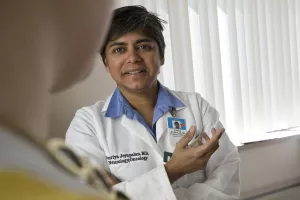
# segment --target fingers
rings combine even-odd
[[[196,130],[196,127],[195,126],[191,126],[191,128],[189,130],[183,137],[176,145],[177,147],[181,148],[185,148],[188,144],[193,138],[195,134]]]
[[[217,132],[215,128],[212,128],[211,132],[212,130],[212,134],[213,136],[217,134]],[[222,128],[218,131],[224,133],[226,131],[224,130],[226,129]]]
[[[206,140],[204,141],[209,141],[210,139],[204,131],[202,134],[202,137]]]
[[[223,128],[218,131],[217,132],[215,128],[213,128],[212,131],[213,137],[210,139],[214,141],[214,142],[219,140],[222,135],[225,131],[225,129]]]
[[[209,159],[212,154],[219,148],[219,144],[217,143],[211,143],[208,147],[207,142],[206,144],[199,147],[198,148],[196,154],[199,158],[199,156],[203,156],[207,159]]]
[[[212,128],[211,133],[212,131],[212,136],[217,136],[215,135],[219,136],[220,132],[222,133],[226,131],[225,130],[224,128],[221,129],[217,132],[215,128]],[[204,132],[203,131],[202,135],[205,140],[205,141],[209,141],[210,139],[206,133]]]
[[[201,137],[202,139],[201,135],[198,135],[196,138],[188,147],[197,147],[198,145],[202,145]]]
[[[213,137],[216,133],[216,130],[217,129],[213,128],[212,128],[211,132],[212,130],[212,132]]]
[[[220,138],[222,134],[222,132],[219,132],[208,141],[204,144],[206,145],[202,145],[204,151],[213,151],[213,150],[218,148],[219,146],[219,144],[218,143]]]
[[[208,152],[212,151],[212,152],[216,151],[219,147],[219,145],[218,143],[220,138],[224,132],[226,130],[223,128],[218,131],[217,131],[214,129],[212,129],[212,131],[213,137],[209,139],[210,138],[206,135],[208,134],[203,134],[204,139],[205,137],[206,142],[205,144],[199,147],[198,146],[197,154],[200,155],[206,154]]]
[[[199,146],[203,144],[202,141],[201,137],[202,138],[203,137],[199,136],[198,143]]]

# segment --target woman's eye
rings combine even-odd
[[[150,45],[141,45],[137,48],[145,50],[146,49],[147,50],[148,49],[152,49]]]
[[[113,52],[116,53],[121,53],[125,51],[124,48],[116,48],[116,50],[115,48]]]

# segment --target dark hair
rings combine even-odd
[[[149,12],[142,6],[128,6],[115,9],[113,13],[113,17],[111,23],[110,28],[107,35],[103,45],[101,49],[101,56],[104,63],[105,57],[105,49],[108,42],[116,39],[130,32],[136,31],[140,31],[148,37],[156,41],[158,45],[159,51],[161,58],[164,58],[165,44],[164,38],[162,33],[164,28],[162,24],[167,22],[161,19],[154,13]]]
[[[178,124],[179,126],[179,122],[175,121],[174,124]]]

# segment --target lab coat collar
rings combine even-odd
[[[106,112],[109,105],[112,97],[113,95],[112,93],[106,100],[101,110],[101,112]]]
[[[117,87],[114,92],[106,101],[102,109],[102,112],[106,112],[104,117],[109,117],[114,118],[119,117],[124,114],[124,107],[131,108],[130,104],[128,102],[123,96]],[[164,87],[159,81],[158,83],[159,89],[157,103],[157,108],[164,112],[168,111],[169,107],[173,107],[177,110],[179,110],[185,107],[186,107],[181,98],[177,95],[166,87]],[[154,120],[157,121],[158,119]]]

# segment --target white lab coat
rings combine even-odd
[[[170,113],[166,113],[157,121],[156,128],[157,144],[145,127],[135,120],[128,119],[125,115],[117,118],[112,118],[104,117],[105,113],[110,101],[110,98],[104,102],[98,102],[94,105],[78,110],[66,134],[66,143],[74,148],[74,150],[89,157],[94,162],[103,166],[112,173],[123,181],[113,187],[122,191],[135,200],[171,200],[175,199],[182,200],[213,200],[238,199],[239,195],[240,182],[239,175],[239,163],[240,161],[237,149],[231,142],[227,134],[223,134],[219,142],[219,148],[210,158],[205,169],[186,175],[175,182],[171,185],[165,170],[163,160],[164,152],[174,152],[175,144],[181,139],[173,137],[168,133],[167,118],[172,116]],[[193,93],[178,92],[170,91],[184,103],[186,107],[176,109],[176,117],[185,119],[187,129],[192,125],[196,125],[198,134],[204,131],[211,137],[211,129],[214,127],[219,129],[223,126],[219,121],[219,113],[205,101],[199,94]]]

